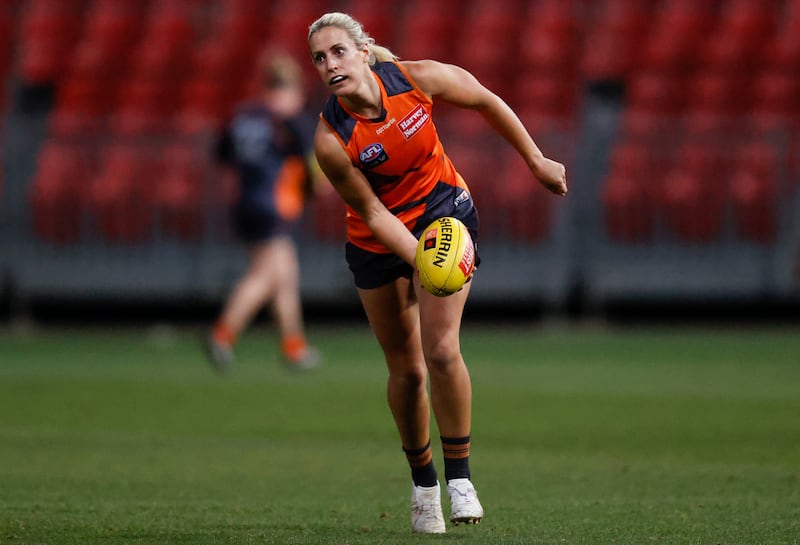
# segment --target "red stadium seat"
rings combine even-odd
[[[388,6],[378,4],[372,0],[351,0],[349,7],[349,13],[353,15],[363,26],[370,36],[374,38],[378,44],[392,48],[395,43],[395,21],[398,15],[396,7],[392,5]]]
[[[666,145],[654,146],[640,139],[622,140],[615,145],[610,155],[608,172],[603,183],[602,196],[606,229],[611,238],[621,242],[632,243],[650,240],[655,230],[655,221],[662,195],[664,174],[671,167],[670,156]]]
[[[156,186],[153,197],[153,207],[159,222],[160,229],[163,234],[185,240],[195,240],[201,237],[204,227],[204,209],[207,197],[206,187],[208,158],[204,149],[199,150],[193,145],[175,144],[167,147],[159,154],[163,169],[163,174]]]
[[[294,55],[299,59],[308,59],[308,43],[307,38],[309,25],[321,15],[327,11],[325,3],[318,0],[302,0],[289,3],[276,2],[272,5],[269,20],[276,22],[270,25],[269,32],[265,37],[269,43],[280,47]]]
[[[105,81],[76,75],[62,82],[57,91],[55,105],[48,122],[50,133],[59,135],[92,134],[102,130],[105,124],[106,116],[110,109],[114,90],[107,87]]]
[[[716,18],[715,12],[709,2],[699,2],[692,0],[676,0],[660,3],[653,14],[653,23],[648,33],[644,35],[638,62],[638,66],[644,69],[664,72],[681,75],[694,68],[699,45],[706,40]]]
[[[761,57],[761,62],[763,66],[774,72],[784,72],[790,74],[796,74],[800,64],[800,17],[798,17],[798,21],[795,28],[788,26],[782,31],[776,33],[766,41]]]
[[[416,0],[408,3],[401,19],[400,29],[397,33],[399,46],[395,52],[402,58],[412,60],[424,58],[433,58],[446,62],[456,62],[455,45],[458,33],[458,21],[443,3],[424,0]]]
[[[175,80],[183,78],[189,70],[190,57],[196,34],[188,6],[156,3],[145,18],[142,38],[131,53],[131,68],[136,76]]]
[[[606,232],[612,240],[627,243],[647,242],[653,238],[656,209],[656,202],[647,195],[644,185],[640,179],[611,172],[603,182],[601,195]]]
[[[170,128],[169,118],[179,104],[178,87],[170,80],[165,81],[159,80],[131,77],[121,82],[116,105],[111,113],[109,121],[109,130],[118,135],[132,135],[162,132]]]
[[[798,119],[800,112],[800,78],[797,73],[780,71],[761,73],[753,81],[752,103],[749,113],[753,123],[756,128],[763,131],[776,130],[784,130],[790,127],[793,121]]]
[[[662,137],[664,133],[665,128],[672,128],[675,124],[675,118],[656,113],[640,105],[631,105],[623,109],[621,114],[620,125],[622,136],[627,139],[642,139],[646,141]]]
[[[613,178],[617,177],[628,178],[636,181],[642,186],[648,198],[655,200],[660,198],[664,173],[672,167],[670,150],[665,143],[658,147],[640,139],[628,139],[620,142],[614,146],[609,159],[609,176]]]
[[[33,230],[40,239],[56,244],[69,244],[77,242],[82,236],[84,219],[87,205],[85,197],[86,188],[92,176],[91,159],[84,147],[52,140],[46,140],[37,158],[36,169],[31,186],[30,201]]]
[[[113,85],[113,80],[120,76],[127,68],[127,55],[123,53],[118,54],[114,49],[106,47],[100,43],[82,39],[75,47],[68,63],[66,77],[77,77],[109,80],[109,85]]]
[[[728,189],[727,184],[728,174],[718,148],[704,141],[687,141],[679,151],[672,169],[666,176],[663,187],[662,200],[662,215],[667,229],[680,240],[685,242],[706,243],[714,241],[722,232],[725,202]]]
[[[725,195],[727,180],[733,166],[733,158],[730,152],[730,147],[738,141],[729,134],[718,132],[715,138],[708,138],[692,133],[681,145],[676,153],[673,165],[676,170],[685,172],[694,177],[706,188],[719,195]]]
[[[666,72],[642,70],[637,72],[630,77],[626,85],[626,105],[656,114],[668,116],[678,114],[684,106],[686,98],[686,90],[683,85],[684,80],[673,76]]]
[[[508,150],[501,158],[501,162],[495,166],[501,169],[500,184],[495,189],[495,202],[489,206],[497,209],[499,217],[494,220],[501,224],[492,228],[498,230],[496,234],[510,241],[518,241],[530,243],[540,242],[546,238],[550,232],[553,212],[552,208],[553,198],[536,181],[528,167],[516,151]]]
[[[780,195],[779,186],[780,172],[778,154],[773,146],[765,142],[748,142],[743,145],[738,155],[737,167],[730,181],[730,196],[738,236],[745,240],[761,243],[770,243],[774,241],[778,228],[778,202]]]
[[[130,244],[143,243],[150,238],[153,228],[153,212],[152,208],[154,185],[160,177],[157,163],[154,159],[154,154],[138,147],[112,143],[102,154],[99,173],[92,181],[90,189],[90,204],[93,217],[101,235],[109,242]]]
[[[624,81],[632,69],[636,67],[638,60],[638,49],[651,18],[651,3],[629,0],[605,0],[596,6],[597,10],[588,23],[586,29],[587,35],[581,62],[582,71],[588,81]]]
[[[128,52],[137,42],[141,34],[143,23],[143,15],[140,3],[113,1],[99,1],[91,4],[86,13],[83,34],[83,40],[92,43],[114,55],[116,63],[123,63]]]
[[[309,216],[312,223],[311,231],[315,239],[324,243],[335,243],[340,244],[346,240],[345,206],[344,202],[335,191],[331,191],[317,197],[309,204]]]
[[[223,8],[221,15],[216,18],[215,26],[211,32],[211,42],[217,47],[221,47],[230,52],[236,62],[244,62],[255,48],[263,41],[264,37],[270,34],[274,25],[269,24],[268,12],[265,6],[256,11],[232,9],[232,6],[222,3]]]
[[[21,51],[19,64],[20,76],[26,84],[44,84],[56,82],[64,71],[71,50],[80,34],[82,19],[80,10],[69,2],[60,2],[56,0],[33,0],[21,8],[19,42]]]
[[[185,48],[174,46],[169,42],[156,39],[145,39],[131,52],[131,75],[147,79],[159,79],[166,82],[168,79],[170,84],[175,83],[185,78],[189,74],[191,60],[190,47]]]
[[[12,12],[0,6],[0,78],[3,82],[11,70],[13,62],[13,54],[15,46],[14,31],[16,21]]]
[[[531,134],[538,136],[539,140],[543,135],[551,133],[563,133],[574,130],[577,119],[573,112],[558,112],[545,108],[541,108],[537,105],[533,104],[517,108],[517,112],[521,120]]]
[[[569,34],[559,29],[557,32],[540,31],[542,24],[536,21],[522,29],[519,47],[523,71],[530,72],[544,76],[561,77],[571,79],[577,74],[577,65],[580,54],[579,43],[576,34]]]
[[[537,111],[553,117],[567,119],[572,118],[576,115],[578,98],[576,92],[578,86],[576,81],[559,76],[531,72],[520,74],[514,83],[514,94],[509,101],[521,111]]]
[[[580,66],[583,77],[589,82],[624,81],[634,67],[637,59],[635,54],[636,46],[629,36],[613,34],[606,30],[599,30],[594,34],[589,35],[586,40],[586,44],[580,62]]]
[[[588,25],[591,30],[600,30],[622,35],[628,40],[635,41],[646,31],[652,18],[652,4],[635,0],[601,0],[596,7],[597,11]]]
[[[720,72],[740,72],[758,66],[769,37],[774,34],[777,26],[775,3],[771,0],[729,0],[731,1],[722,3],[718,23],[700,50],[701,63],[709,70]]]
[[[189,134],[208,131],[217,129],[230,114],[234,102],[240,95],[242,89],[247,81],[238,82],[238,87],[234,87],[237,82],[221,80],[203,75],[185,80],[181,87],[179,102],[176,112],[171,116],[173,127],[178,133]]]
[[[506,11],[498,2],[473,4],[464,14],[458,32],[458,40],[463,43],[481,44],[481,47],[460,47],[455,50],[456,63],[471,71],[481,80],[493,77],[497,80],[505,78],[518,68],[515,37],[519,35],[521,22],[515,13]]]
[[[730,0],[721,4],[721,14],[720,29],[724,29],[726,34],[735,40],[753,48],[759,48],[763,43],[764,39],[775,32],[778,23],[779,3],[774,0]]]
[[[197,79],[213,80],[220,84],[234,80],[240,80],[249,74],[252,67],[252,51],[232,36],[221,36],[207,39],[195,47],[191,57],[190,77]]]
[[[583,27],[582,15],[583,11],[579,0],[541,0],[537,2],[530,2],[523,16],[523,26],[540,34],[545,34],[555,38],[558,42],[565,43],[570,39],[576,39]]]
[[[687,81],[688,88],[687,109],[690,114],[697,112],[707,112],[730,116],[743,114],[751,100],[751,78],[747,76],[732,75],[710,72],[700,72]]]
[[[668,174],[665,186],[663,205],[663,213],[664,223],[669,231],[683,242],[706,243],[714,241],[720,234],[722,230],[724,209],[720,200],[715,199],[704,186],[703,181],[693,174],[682,169],[678,169]]]

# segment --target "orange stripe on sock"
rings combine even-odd
[[[404,449],[405,455],[411,468],[417,468],[424,467],[432,461],[432,451],[430,447],[430,442],[426,446],[421,449],[413,450],[408,450]]]
[[[470,454],[470,444],[469,442],[461,444],[449,444],[443,442],[442,446],[443,450],[443,457],[446,458],[455,459],[468,458]]]
[[[228,325],[221,321],[219,321],[212,327],[212,336],[216,342],[230,346],[234,345],[236,341],[236,334]]]
[[[293,360],[300,359],[307,348],[307,342],[304,336],[300,335],[296,335],[294,336],[288,336],[282,340],[282,352],[288,357]]]

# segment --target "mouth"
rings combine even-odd
[[[337,75],[330,79],[329,80],[329,85],[335,85],[340,83],[347,79],[346,76],[341,75]]]

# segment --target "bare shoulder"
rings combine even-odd
[[[422,75],[432,70],[438,70],[444,64],[438,61],[430,59],[422,59],[418,60],[404,60],[399,62],[403,67],[411,76]]]
[[[330,127],[325,123],[320,121],[317,126],[314,139],[314,148],[316,157],[320,166],[331,181],[339,178],[343,173],[349,169],[350,163],[346,153],[339,140]]]
[[[314,138],[314,142],[317,154],[324,153],[329,153],[339,147],[336,137],[328,124],[320,120],[317,125]]]
[[[419,88],[432,97],[437,97],[458,106],[471,107],[479,102],[484,101],[486,90],[470,72],[459,66],[428,59],[415,61],[404,61],[400,63]]]
[[[414,61],[405,61],[401,62],[402,65],[420,89],[430,96],[437,96],[445,93],[454,86],[462,83],[467,74],[466,70],[453,64],[449,64],[429,59]]]
[[[407,61],[400,61],[401,65],[418,86],[430,94],[429,87],[435,87],[437,81],[447,69],[447,65],[438,61],[426,59],[421,60]]]

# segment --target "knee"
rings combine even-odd
[[[423,361],[413,362],[408,361],[401,364],[395,361],[389,363],[389,381],[396,386],[408,391],[425,389],[427,384],[427,370]]]
[[[462,362],[460,350],[458,344],[444,341],[438,341],[425,348],[425,360],[429,371],[433,374],[445,374],[450,372]]]

